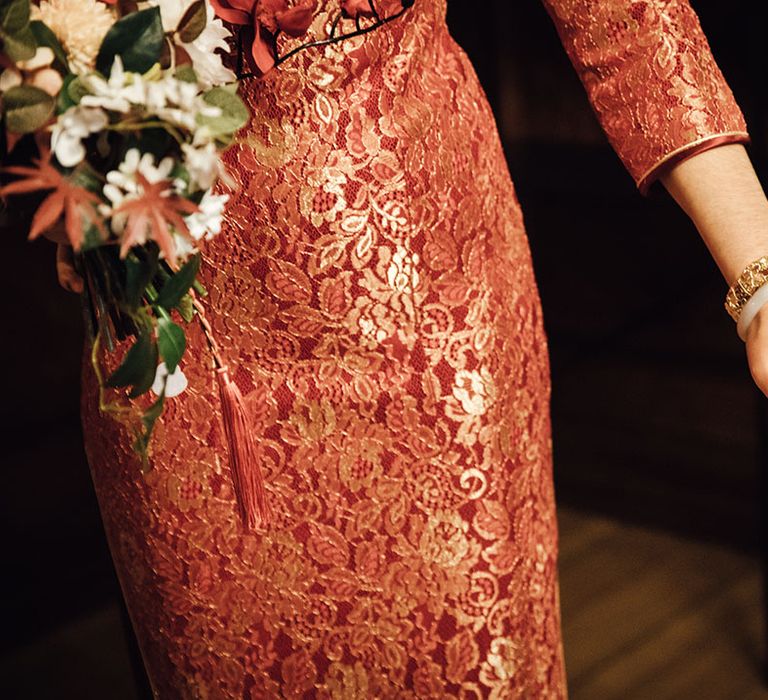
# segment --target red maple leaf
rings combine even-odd
[[[92,224],[96,226],[103,238],[107,238],[103,220],[95,206],[101,201],[97,195],[80,186],[74,184],[50,163],[52,153],[43,145],[40,158],[32,158],[33,166],[6,166],[2,171],[23,176],[0,189],[0,196],[48,190],[54,190],[43,201],[35,212],[31,223],[28,239],[35,239],[43,232],[48,230],[64,215],[65,229],[69,242],[74,250],[79,250],[83,240],[83,215]]]
[[[127,213],[127,219],[121,242],[120,257],[124,258],[131,246],[145,243],[148,234],[158,245],[171,265],[176,268],[177,261],[175,247],[168,223],[179,233],[192,241],[193,240],[183,216],[198,212],[199,208],[195,203],[178,195],[171,190],[171,180],[162,180],[151,184],[138,170],[135,176],[142,190],[141,195],[124,201],[114,209],[114,213]]]

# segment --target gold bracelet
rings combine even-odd
[[[734,321],[738,322],[743,307],[756,290],[768,281],[768,255],[759,258],[749,264],[730,288],[725,299],[725,308]]]

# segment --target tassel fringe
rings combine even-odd
[[[247,529],[255,529],[270,522],[271,516],[257,449],[252,434],[252,427],[247,420],[247,412],[242,395],[236,383],[231,380],[226,365],[216,369],[220,393],[224,424],[228,445],[232,479],[241,519]]]
[[[258,451],[252,432],[252,426],[249,421],[247,408],[238,386],[230,377],[227,365],[223,362],[211,327],[205,315],[204,307],[192,290],[191,296],[214,359],[221,403],[224,428],[228,447],[230,469],[234,492],[241,520],[247,531],[266,525],[271,521],[272,515],[263,478]]]

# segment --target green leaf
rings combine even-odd
[[[222,114],[217,117],[210,117],[202,115],[197,115],[197,122],[208,127],[214,137],[230,135],[234,133],[248,122],[250,115],[249,111],[242,101],[239,96],[224,87],[216,87],[202,95],[205,102],[220,109]]]
[[[135,342],[126,353],[121,364],[110,376],[105,383],[107,387],[123,387],[144,384],[147,374],[151,371],[154,380],[157,362],[153,362],[153,346],[156,354],[156,346],[147,327],[143,327]]]
[[[102,190],[104,181],[102,176],[85,160],[70,176],[70,183],[76,185],[95,193],[100,194]]]
[[[95,249],[101,247],[104,242],[97,227],[91,223],[85,231],[83,241],[81,246],[81,250],[84,251]]]
[[[30,23],[30,28],[38,46],[46,46],[52,49],[55,59],[68,74],[69,70],[66,54],[59,40],[49,27],[39,20],[35,20]]]
[[[207,22],[207,12],[204,0],[197,0],[191,4],[182,17],[176,30],[180,38],[183,43],[189,43],[193,41],[201,34],[205,27]]]
[[[129,398],[135,398],[149,390],[153,383],[156,375],[159,358],[158,345],[154,340],[150,340],[149,349],[149,358],[146,365],[144,374],[140,380],[134,383],[132,390],[128,394]]]
[[[13,34],[19,32],[28,26],[30,21],[30,4],[29,0],[5,0],[0,5],[0,28],[4,33]]]
[[[147,449],[155,423],[162,412],[165,398],[165,384],[160,395],[141,416],[141,421],[145,431],[142,433],[138,431],[135,439],[133,445],[134,450],[142,456],[143,468],[145,472],[149,470],[149,463],[147,457]]]
[[[176,307],[184,321],[188,323],[191,322],[194,316],[194,307],[191,295],[187,293],[180,300]]]
[[[188,291],[193,284],[197,275],[200,264],[200,255],[195,255],[188,260],[169,280],[167,280],[161,289],[156,304],[169,311],[178,304],[181,299]]]
[[[70,73],[64,77],[63,84],[59,92],[56,103],[56,113],[61,114],[77,104],[71,97],[69,93],[69,88],[72,82],[76,80],[76,76]]]
[[[198,280],[193,283],[193,287],[200,296],[205,297],[208,295],[208,292],[204,285]]]
[[[162,315],[158,320],[158,347],[160,355],[164,360],[169,373],[174,372],[182,357],[186,347],[186,340],[184,332],[182,328],[167,317]]]
[[[148,250],[148,259],[145,261],[139,259],[134,252],[130,252],[125,261],[126,267],[126,287],[125,291],[126,301],[130,308],[135,309],[138,307],[145,292],[146,288],[156,273],[158,265],[158,255],[159,249],[154,247]]]
[[[159,7],[154,7],[131,13],[116,22],[108,31],[99,50],[96,61],[96,69],[104,75],[109,77],[115,56],[120,56],[126,71],[142,73],[146,72],[159,60],[164,40],[164,36]]]
[[[2,39],[2,47],[4,52],[15,62],[26,60],[33,58],[36,52],[36,45],[34,37],[30,28],[26,28],[14,34],[8,34],[0,30],[0,39]]]
[[[14,62],[32,58],[36,51],[36,43],[35,38],[30,28],[30,0],[3,0],[0,4],[0,37],[3,41],[3,50]]]
[[[29,24],[29,2],[14,2],[2,8],[2,0],[0,1],[0,46],[5,54],[16,62],[29,59],[35,56],[37,45]],[[20,3],[24,7],[19,7]]]
[[[193,83],[196,83],[198,79],[196,74],[193,68],[190,64],[185,64],[176,69],[174,73],[174,77],[181,81]]]
[[[53,113],[54,105],[54,98],[43,90],[30,85],[22,85],[11,88],[4,93],[4,106],[7,126],[8,130],[17,133],[29,133],[36,130],[45,124]]]
[[[71,81],[67,83],[67,93],[69,98],[73,104],[78,104],[83,96],[89,94],[89,92],[83,84],[81,78],[76,76]]]

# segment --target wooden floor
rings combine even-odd
[[[760,661],[763,651],[760,565],[754,558],[714,545],[698,543],[624,524],[602,517],[560,508],[560,577],[564,643],[571,700],[755,700],[768,697],[768,688],[760,680]]]
[[[611,519],[560,508],[560,573],[564,639],[571,700],[768,700],[768,692],[760,679],[760,658],[763,653],[760,569],[756,559],[715,545],[704,544],[615,522]],[[1,697],[31,700],[54,698],[86,700],[138,700],[116,605],[84,617],[0,660]]]

